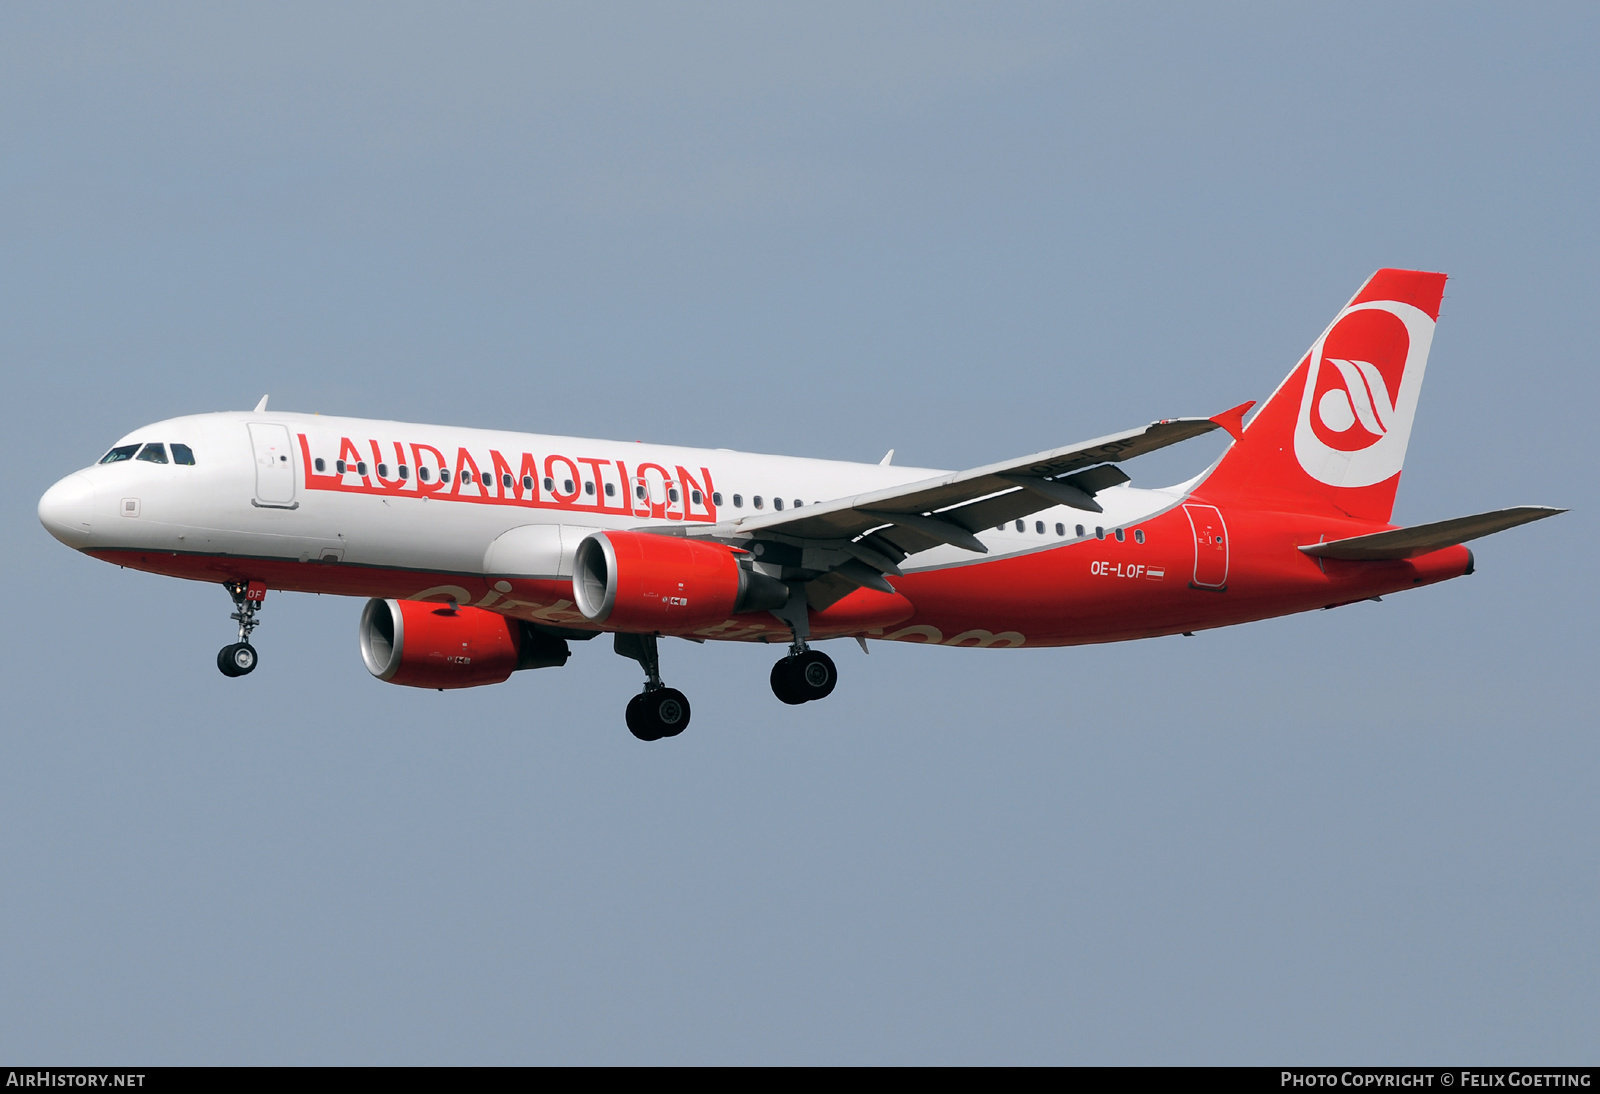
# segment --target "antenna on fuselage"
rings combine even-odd
[[[261,412],[266,410],[268,401],[269,395],[264,394],[254,409],[255,412]]]

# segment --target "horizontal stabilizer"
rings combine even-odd
[[[1521,506],[1416,526],[1310,545],[1301,546],[1298,550],[1315,557],[1348,560],[1391,560],[1408,559],[1561,513],[1564,509],[1539,506]]]

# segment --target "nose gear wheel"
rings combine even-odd
[[[225,676],[234,677],[245,675],[254,670],[258,662],[258,656],[253,646],[243,642],[227,645],[220,650],[217,659],[218,668]]]

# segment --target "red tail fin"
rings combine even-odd
[[[1287,507],[1292,511],[1338,511],[1360,519],[1386,523],[1390,517],[1446,279],[1444,274],[1383,268],[1365,284],[1246,427],[1196,493],[1210,500],[1241,500]]]

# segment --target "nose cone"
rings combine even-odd
[[[43,526],[56,538],[69,546],[80,548],[89,544],[95,497],[94,484],[80,472],[64,478],[51,487],[41,498],[38,508],[38,515]]]

